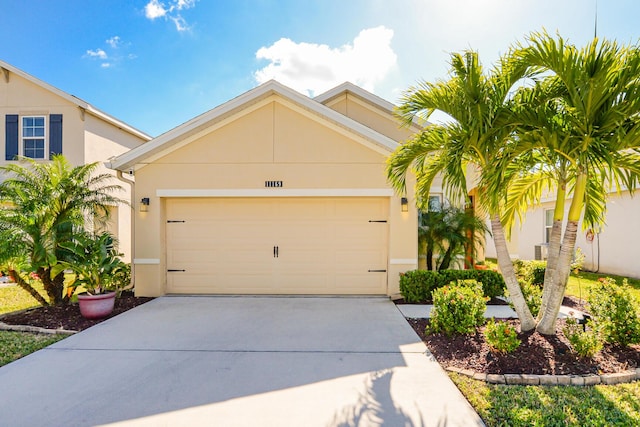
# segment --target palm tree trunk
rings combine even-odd
[[[8,270],[9,274],[14,282],[18,284],[21,288],[25,290],[43,306],[49,306],[49,304],[43,296],[34,288],[27,282],[23,279],[17,271],[13,270]]]
[[[433,245],[430,243],[427,244],[426,257],[426,262],[427,270],[431,271],[434,270],[433,267],[433,256],[434,254]]]
[[[50,277],[51,270],[47,268],[40,268],[37,273],[44,286],[44,288],[47,293],[51,305],[58,305],[67,304],[69,300],[68,296],[63,295],[64,287],[64,272],[62,272],[52,279]]]
[[[545,272],[542,301],[538,317],[538,322],[546,311],[552,294],[553,285],[556,275],[561,246],[562,230],[562,225],[564,217],[564,212],[566,189],[564,183],[560,183],[557,190],[552,229],[549,241],[547,260]]]
[[[526,303],[526,301],[517,280],[513,266],[508,250],[502,224],[498,215],[491,215],[491,225],[498,263],[515,310],[521,322],[521,330],[524,332],[529,331],[535,328],[535,321]]]
[[[557,318],[564,295],[570,271],[570,267],[575,247],[579,219],[583,209],[587,180],[587,176],[583,173],[577,177],[567,222],[555,272],[552,277],[552,281],[549,285],[549,295],[547,304],[543,312],[541,308],[541,316],[536,329],[542,334],[549,335],[553,335],[556,333],[555,326]],[[545,288],[547,287],[546,278],[545,276]]]

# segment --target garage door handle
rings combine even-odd
[[[183,269],[169,269],[166,271],[171,272],[184,272],[187,270]]]
[[[373,270],[371,269],[367,271],[370,272],[387,272],[387,270],[379,269],[381,270],[373,269]]]

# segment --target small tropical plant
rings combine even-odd
[[[472,211],[446,204],[442,205],[436,205],[432,204],[427,211],[419,211],[418,239],[420,252],[426,255],[426,270],[443,270],[448,269],[459,254],[464,256],[467,249],[471,250],[472,256],[475,255],[475,241],[481,241],[480,238],[490,231],[483,220],[474,215]],[[433,262],[436,257],[436,266]]]
[[[491,319],[485,326],[484,335],[486,341],[493,350],[500,353],[510,353],[516,350],[520,346],[521,342],[517,335],[515,328],[508,323],[503,321],[496,322],[495,319]]]
[[[431,315],[431,319],[429,329],[434,332],[442,332],[448,335],[461,334],[470,334],[475,332],[477,326],[482,325],[484,321],[484,314],[486,307],[487,298],[483,296],[482,285],[474,280],[460,281],[454,285],[449,285],[433,291],[433,300],[434,306]]]
[[[602,337],[605,341],[615,345],[626,347],[632,344],[640,343],[640,307],[638,302],[631,293],[625,278],[622,286],[617,285],[614,279],[606,278],[598,281],[598,284],[591,289],[587,301],[596,326]]]
[[[603,343],[592,321],[587,322],[587,327],[583,329],[574,318],[567,318],[563,333],[570,343],[573,351],[581,357],[591,359],[602,349]]]
[[[43,305],[68,304],[70,295],[65,292],[65,277],[62,269],[56,267],[59,261],[66,261],[67,253],[61,246],[73,241],[77,233],[83,233],[86,218],[107,218],[110,207],[127,202],[115,196],[123,187],[113,183],[113,175],[99,172],[99,162],[74,167],[62,155],[52,156],[51,162],[40,162],[30,159],[21,159],[20,163],[13,163],[0,167],[0,172],[5,178],[0,187],[0,264],[15,281]],[[27,276],[31,272],[36,273],[46,292],[49,301],[39,295],[30,283]]]
[[[73,241],[61,244],[62,248],[68,252],[65,261],[60,261],[53,271],[53,275],[66,269],[71,270],[75,276],[73,282],[68,285],[74,289],[81,287],[90,295],[95,295],[111,291],[116,291],[122,284],[122,277],[126,275],[126,270],[130,267],[120,259],[121,254],[117,252],[115,239],[108,231],[98,235],[86,233],[79,233]]]

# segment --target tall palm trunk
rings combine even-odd
[[[566,184],[560,183],[557,190],[552,229],[549,239],[549,243],[547,255],[547,261],[545,273],[543,290],[542,301],[538,317],[539,322],[543,314],[547,311],[547,307],[552,296],[553,283],[557,274],[557,269],[560,253],[562,234],[562,225],[564,217],[564,212],[566,189]]]
[[[547,285],[545,276],[545,288],[549,288],[549,295],[545,309],[542,313],[536,329],[540,334],[551,335],[556,334],[555,327],[556,321],[565,292],[568,279],[570,272],[570,267],[574,252],[579,220],[583,207],[587,181],[587,175],[583,173],[577,176],[573,197],[569,211],[567,223],[565,230],[561,248],[557,257],[557,265],[554,273],[551,277],[552,282]]]
[[[499,266],[505,281],[506,286],[515,309],[521,324],[521,330],[525,332],[535,328],[535,321],[527,305],[523,294],[518,282],[508,250],[502,224],[498,215],[491,215],[491,227]]]

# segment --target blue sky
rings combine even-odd
[[[143,131],[156,136],[272,78],[309,95],[319,94],[347,79],[396,104],[402,92],[419,81],[446,78],[448,53],[470,48],[479,51],[484,65],[488,66],[514,42],[523,40],[528,33],[546,28],[581,46],[593,37],[596,0],[253,0],[0,0],[0,58],[30,74],[84,100]],[[598,35],[627,43],[637,43],[640,37],[640,3],[636,0],[600,0],[598,7]]]

